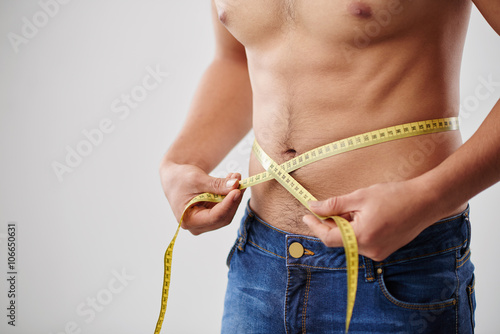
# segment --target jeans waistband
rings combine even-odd
[[[287,266],[297,266],[333,270],[346,270],[346,264],[345,253],[343,247],[337,247],[331,248],[324,245],[318,238],[290,233],[274,227],[257,216],[247,204],[244,218],[242,220],[238,235],[237,247],[243,252],[247,242],[271,255],[287,260]],[[366,268],[366,279],[371,280],[373,268],[386,266],[402,262],[435,255],[440,253],[454,251],[461,249],[465,250],[469,248],[470,238],[469,207],[457,215],[440,220],[424,230],[411,242],[395,252],[383,261],[377,262],[363,256],[359,259],[360,268]],[[294,242],[298,242],[304,247],[304,255],[299,258],[290,257],[288,250],[289,246]]]

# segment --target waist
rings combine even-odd
[[[273,256],[287,260],[287,265],[297,265],[300,261],[300,265],[335,270],[346,270],[346,264],[345,253],[342,247],[327,248],[318,238],[291,233],[277,228],[257,215],[248,204],[238,232],[238,246],[242,251],[246,244],[250,244]],[[438,221],[423,231],[411,242],[397,251],[381,262],[374,262],[374,266],[385,266],[407,261],[411,259],[423,258],[441,253],[468,249],[470,242],[469,207],[457,214]],[[288,251],[290,244],[300,242],[305,250],[304,256],[299,259],[291,257]],[[361,255],[358,263],[362,269],[367,260]]]
[[[349,193],[358,189],[381,183],[407,180],[418,176],[430,170],[439,164],[456,150],[461,144],[460,132],[456,131],[429,134],[387,142],[344,153],[318,161],[303,167],[290,174],[319,200]],[[270,222],[277,227],[295,233],[309,235],[309,230],[302,222],[302,216],[309,212],[274,180],[251,187],[252,194],[251,205],[255,212],[265,220]],[[261,144],[262,148],[277,162],[281,163],[293,157],[286,154],[282,155],[270,145]],[[249,175],[254,175],[264,170],[253,154],[250,159]],[[314,137],[314,134],[304,132],[303,137]],[[455,213],[460,212],[465,207],[457,207]],[[304,152],[297,150],[296,155]]]

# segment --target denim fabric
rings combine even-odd
[[[253,333],[343,333],[345,328],[346,304],[346,262],[343,248],[328,248],[317,238],[291,234],[273,227],[259,218],[248,206],[235,243],[228,257],[229,272],[222,327],[222,334]],[[414,240],[394,253],[382,262],[375,262],[363,256],[359,257],[358,289],[349,333],[473,333],[475,303],[473,265],[470,260],[470,229],[468,209],[460,214],[437,222],[425,230]],[[304,255],[297,259],[289,256],[288,247],[295,242],[301,243],[305,250]]]

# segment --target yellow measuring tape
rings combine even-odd
[[[317,200],[289,174],[293,171],[306,165],[319,160],[346,152],[381,143],[398,139],[433,133],[455,130],[459,128],[458,117],[451,117],[403,124],[353,136],[316,148],[298,156],[282,164],[278,164],[269,157],[262,149],[257,142],[254,142],[253,151],[259,161],[266,171],[240,181],[238,189],[244,189],[260,183],[275,179],[309,210],[309,201]],[[354,305],[357,287],[358,267],[358,249],[355,235],[349,222],[343,218],[338,216],[324,217],[317,216],[321,219],[332,219],[336,223],[340,230],[345,251],[347,264],[347,305],[345,331],[348,331]],[[160,313],[154,334],[160,333],[166,310],[170,281],[173,248],[184,217],[189,208],[197,202],[221,202],[226,196],[208,193],[204,193],[195,197],[186,205],[175,234],[165,253],[164,260],[164,278]]]

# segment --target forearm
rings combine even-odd
[[[217,56],[203,75],[195,95],[184,125],[174,142],[165,155],[162,164],[189,164],[197,166],[207,172],[211,171],[251,128],[252,120],[252,97],[246,62],[245,59]]]
[[[420,184],[425,184],[425,192],[433,202],[438,212],[448,213],[487,188],[500,181],[500,100],[473,136],[455,152],[434,169],[417,178]]]

